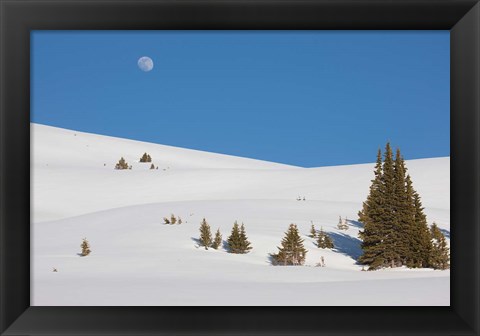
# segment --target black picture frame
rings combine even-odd
[[[163,0],[98,0],[0,0],[1,47],[0,136],[0,264],[0,335],[277,335],[479,335],[479,287],[480,229],[479,213],[480,166],[480,5],[474,0],[340,0],[336,1],[320,0],[222,0],[173,1]],[[443,29],[451,31],[451,262],[451,307],[30,307],[30,31],[37,29],[67,30],[226,29]]]

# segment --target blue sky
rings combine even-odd
[[[82,131],[308,167],[374,162],[378,148],[390,141],[394,147],[399,147],[406,159],[450,156],[449,31],[285,31],[149,31],[113,32],[34,31],[31,40],[31,122]],[[136,61],[143,56],[152,57],[154,64],[153,71],[140,71]]]

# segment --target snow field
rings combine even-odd
[[[316,168],[301,168],[260,161],[96,135],[32,124],[32,305],[449,305],[449,271],[399,269],[365,272],[355,261],[361,252],[358,237],[357,213],[368,192],[374,164]],[[422,197],[429,223],[435,221],[449,238],[450,217],[449,202],[449,157],[406,161],[415,187]],[[219,228],[225,242],[235,221],[243,222],[253,249],[246,255],[230,254],[222,248],[218,250],[199,248],[197,244],[200,222],[205,216],[213,233]],[[297,223],[308,250],[306,264],[302,267],[270,266],[269,253],[274,253],[290,223]],[[322,227],[333,239],[336,247],[333,251],[318,249],[308,236],[312,220],[318,231]],[[79,257],[81,240],[85,237],[90,241],[92,253],[86,257]],[[117,171],[112,168],[122,155],[132,166],[132,170]],[[183,219],[183,225],[163,225],[163,218],[173,213]],[[339,231],[336,227],[339,215],[348,217],[351,225],[348,231]],[[149,170],[150,163],[138,163],[143,152],[150,154],[159,170]],[[327,267],[315,267],[322,255]],[[306,197],[306,201],[296,201],[297,196]]]

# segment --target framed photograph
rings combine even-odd
[[[0,331],[1,335],[178,334],[402,334],[479,335],[479,192],[480,6],[477,1],[348,1],[344,2],[242,1],[5,1],[1,3],[1,235],[1,290]]]

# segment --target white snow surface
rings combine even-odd
[[[32,252],[31,305],[99,306],[248,305],[310,305],[319,306],[356,305],[450,306],[450,272],[427,269],[416,270],[403,268],[364,272],[355,260],[361,253],[358,231],[362,228],[355,220],[369,189],[374,164],[367,164],[314,168],[303,168],[243,158],[79,132],[31,123]],[[407,167],[416,189],[421,195],[429,223],[436,222],[450,241],[450,158],[446,157],[406,161]],[[197,246],[201,218],[206,218],[214,233],[219,227],[225,241],[235,220],[244,223],[253,248],[248,254],[238,255],[228,253],[225,248],[206,250]],[[290,222],[298,225],[308,251],[305,266],[274,266],[270,264],[269,253],[275,253]],[[334,238],[335,250],[318,249],[308,235],[312,221],[319,230],[321,226]],[[88,257],[79,257],[81,241],[85,236],[90,243],[92,252]],[[173,213],[183,219],[182,225],[164,225],[162,219]],[[339,231],[336,227],[339,215],[350,218],[349,231]],[[115,170],[114,166],[123,155],[133,170]],[[150,154],[157,169],[149,170],[150,163],[138,163],[143,152]],[[322,255],[327,267],[315,267]],[[306,197],[305,201],[296,201],[297,196]]]

